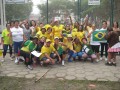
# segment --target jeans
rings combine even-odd
[[[23,41],[19,42],[14,42],[13,46],[14,44],[14,53],[18,53],[19,49],[20,50],[23,43]]]
[[[77,56],[81,58],[83,54],[83,52],[76,52],[78,53],[73,53],[72,57],[75,58]]]
[[[69,55],[68,60],[70,60],[71,59],[74,53],[71,49],[70,51],[69,49],[68,54]]]
[[[12,46],[5,44],[3,46],[3,51],[4,49],[3,53],[3,57],[7,55],[6,54],[9,46],[9,52],[11,57],[12,55]]]

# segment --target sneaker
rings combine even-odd
[[[101,60],[97,59],[96,62],[99,62]]]
[[[112,65],[115,66],[116,66],[116,62],[113,62]]]
[[[1,62],[4,62],[5,60],[5,58],[2,58]]]
[[[101,57],[100,60],[101,61],[104,59]]]
[[[19,64],[19,61],[17,57],[15,60],[15,64]]]
[[[112,63],[111,62],[107,62],[106,64],[105,62],[105,65],[110,66],[112,66]]]
[[[105,58],[105,62],[106,61],[109,59]]]
[[[13,58],[11,57],[8,58],[12,61],[13,61]]]
[[[31,70],[33,70],[33,67],[30,65],[28,65],[27,68]]]
[[[14,54],[13,56],[10,57],[15,58]]]

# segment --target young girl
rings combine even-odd
[[[119,37],[118,39],[119,36],[117,31],[113,31],[113,29],[112,28],[108,28],[109,32],[106,36],[106,38],[108,42],[108,48],[109,46],[108,51],[108,60],[106,64],[106,65],[110,66],[114,65],[112,66],[116,66],[116,52],[120,52],[120,43],[118,43],[119,41]],[[117,43],[117,47],[116,45]],[[113,62],[112,60],[113,58]]]

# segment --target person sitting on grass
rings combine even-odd
[[[46,39],[45,45],[41,48],[41,51],[42,55],[40,57],[41,62],[43,62],[43,64],[55,64],[55,62],[54,58],[57,56],[59,60],[60,63],[61,61],[61,59],[58,53],[54,47],[53,46],[52,44],[51,46],[51,40],[50,39]]]
[[[83,42],[81,55],[84,60],[88,58],[91,58],[91,62],[96,61],[96,57],[97,58],[93,51],[92,50],[89,44],[87,44],[87,39],[86,38],[82,38],[82,44]],[[79,54],[80,54],[80,53],[79,52]]]
[[[27,40],[23,45],[20,51],[20,56],[23,56],[25,60],[25,65],[26,65],[28,69],[32,70],[34,68],[31,66],[32,64],[33,61],[34,63],[36,62],[31,60],[35,57],[31,55],[31,52],[35,50],[36,50],[37,46],[38,38],[37,37],[33,37],[32,40]],[[35,60],[35,59],[34,58],[34,60]]]

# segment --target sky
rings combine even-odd
[[[39,14],[40,12],[40,11],[37,7],[38,4],[41,4],[47,1],[48,0],[32,0],[33,4],[33,9],[31,13],[34,14]]]

